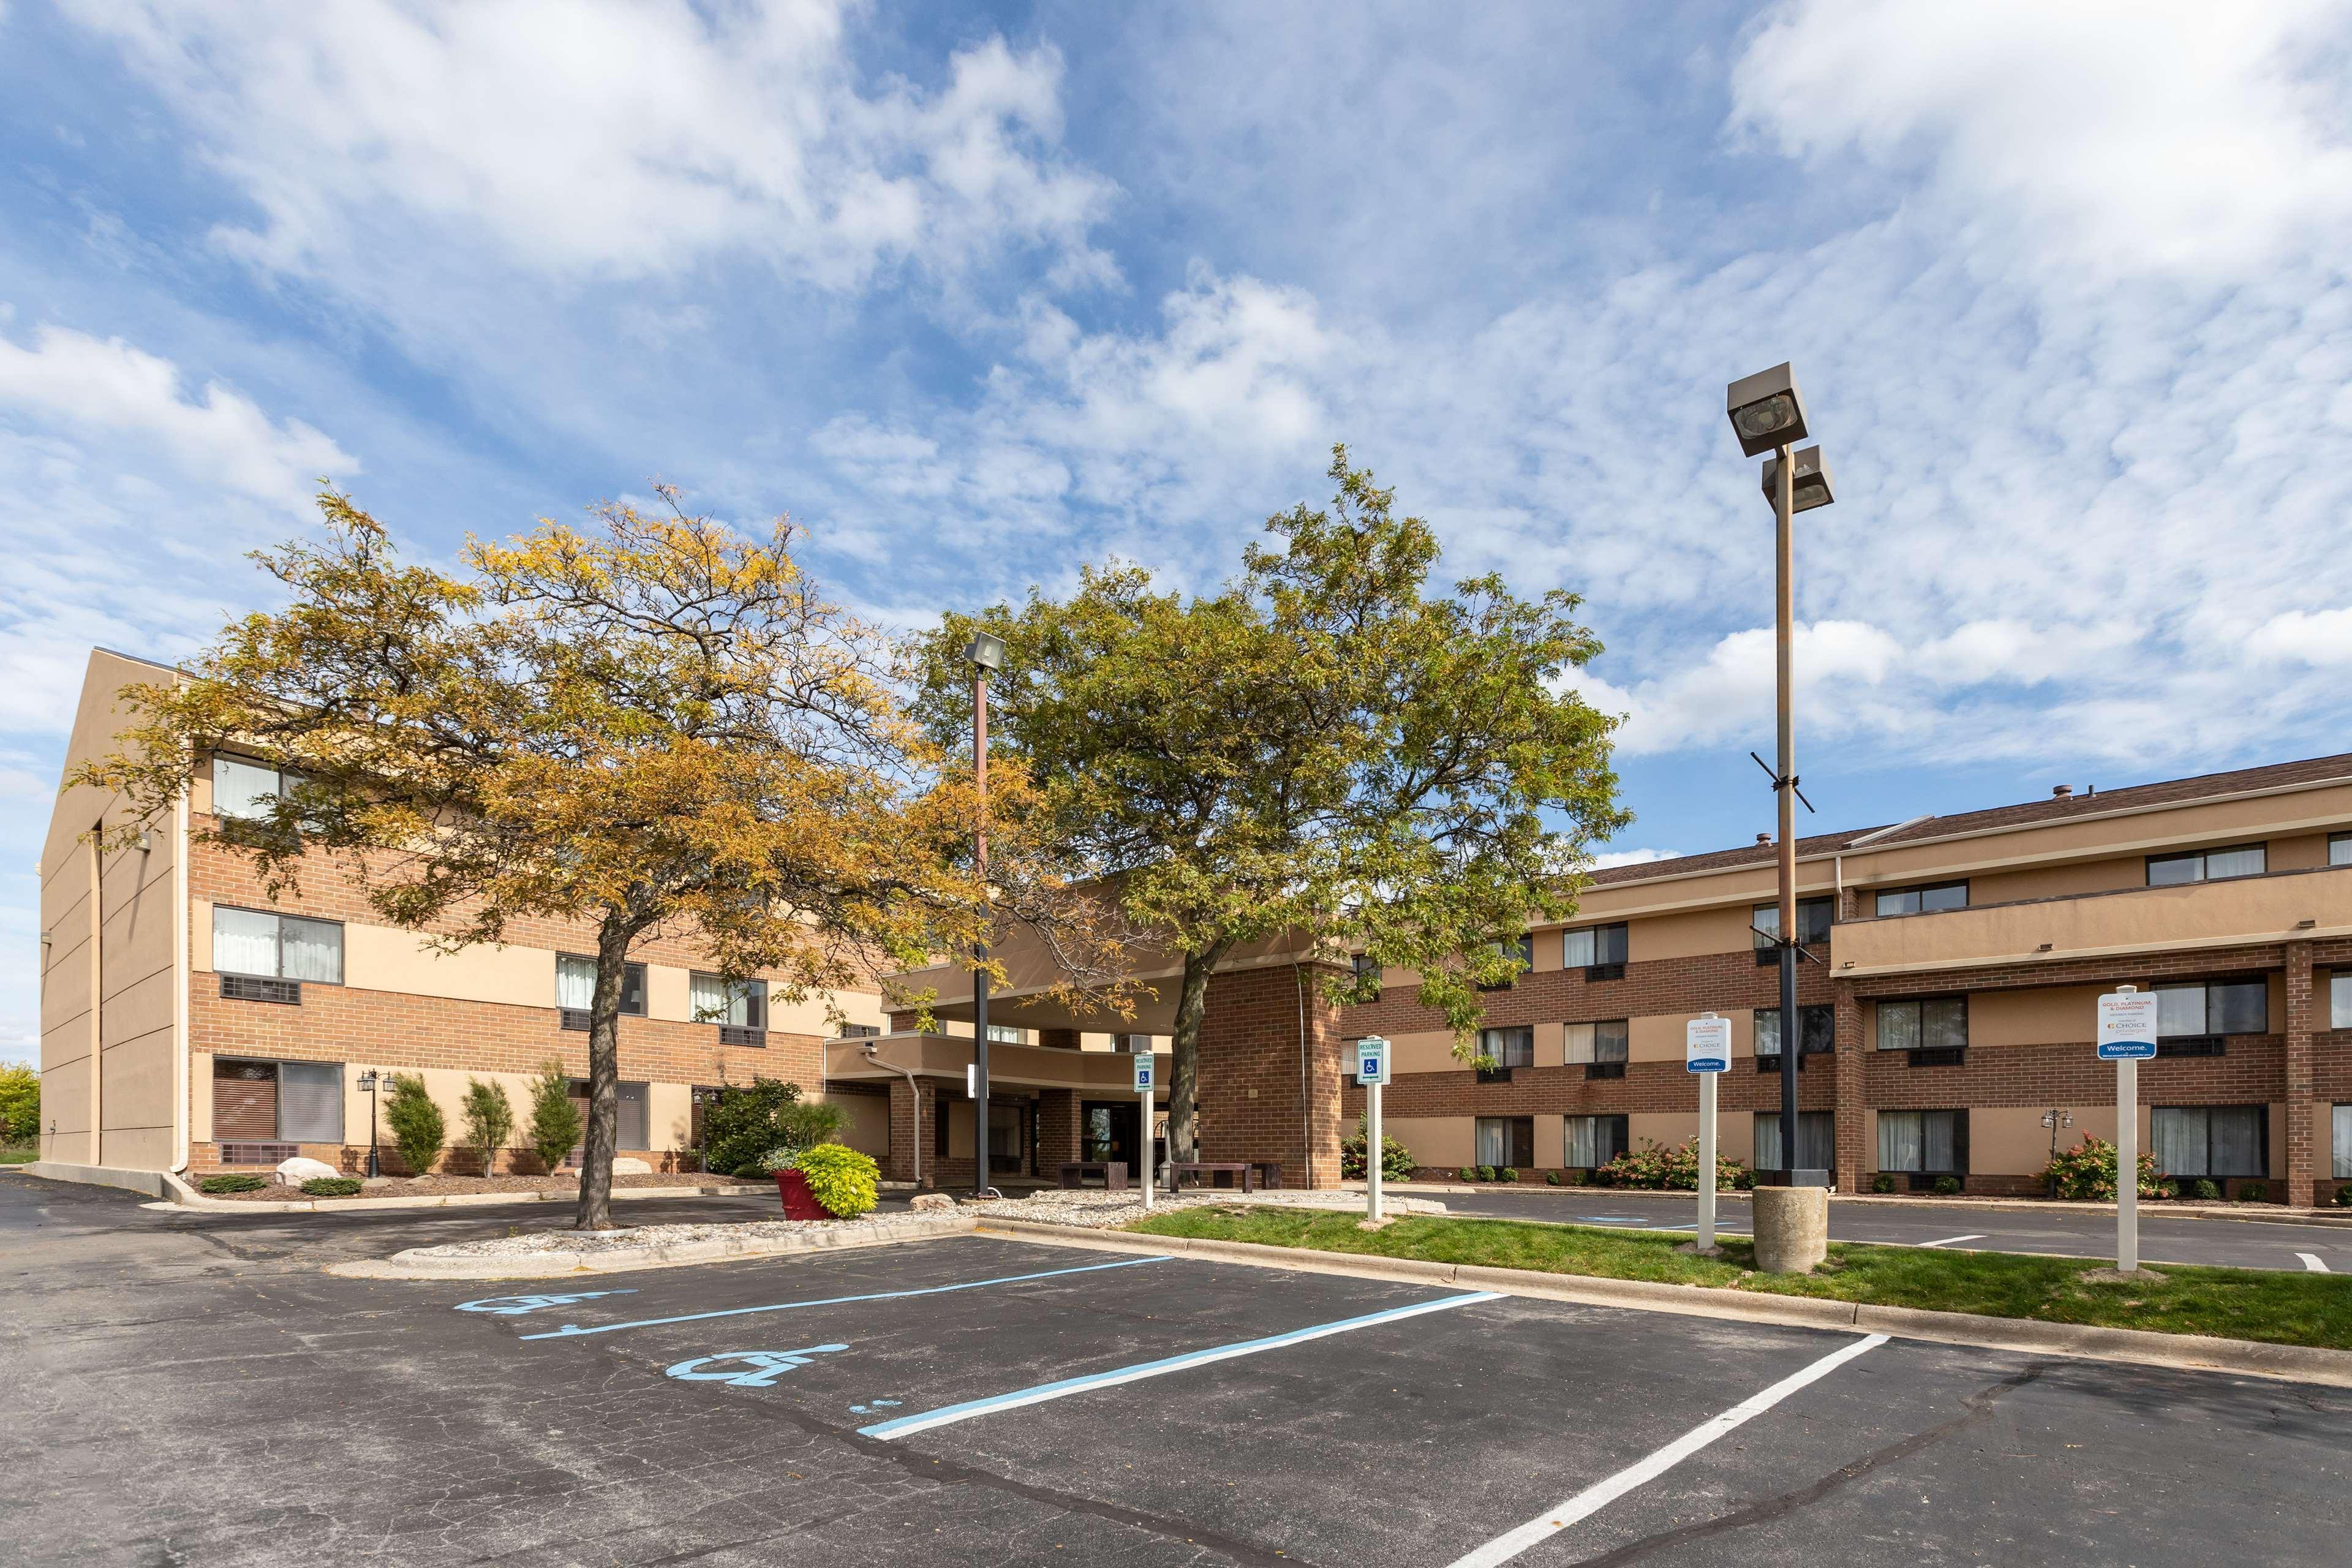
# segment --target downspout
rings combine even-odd
[[[190,816],[189,790],[184,786],[175,802],[173,892],[174,927],[174,1004],[173,1007],[176,1159],[170,1171],[184,1175],[190,1163],[192,1122],[192,1076],[190,1025],[190,991],[192,984],[191,919],[188,892]]]
[[[861,1047],[862,1054],[870,1064],[898,1073],[906,1079],[910,1095],[910,1113],[913,1124],[913,1184],[919,1189],[921,1181],[921,1137],[920,1103],[916,1074],[913,1070],[879,1060],[875,1046],[867,1045]]]

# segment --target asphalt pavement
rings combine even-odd
[[[319,1267],[497,1222],[447,1210],[394,1216],[155,1215],[127,1194],[0,1175],[0,1341],[14,1406],[0,1448],[0,1505],[10,1563],[329,1564],[1074,1564],[1796,1565],[2339,1563],[2352,1521],[2352,1391],[1488,1296],[1485,1292],[970,1237],[799,1258],[506,1285],[344,1280]]]

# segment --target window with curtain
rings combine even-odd
[[[1563,933],[1563,964],[1569,968],[1581,968],[1628,962],[1628,926],[1622,922],[1569,931]]]
[[[689,997],[694,1021],[760,1028],[766,1027],[767,984],[764,981],[751,980],[726,983],[717,975],[696,973],[690,976]]]
[[[569,1010],[588,1011],[593,1005],[596,964],[593,957],[559,953],[557,961],[557,1006]],[[644,1016],[646,1012],[646,964],[635,963],[625,963],[620,1011],[625,1015]]]
[[[1882,1111],[1878,1113],[1878,1169],[1885,1172],[1960,1173],[1966,1169],[1960,1152],[1963,1144],[1966,1112],[1951,1110]]]
[[[1533,1117],[1483,1117],[1475,1119],[1475,1163],[1482,1166],[1528,1168],[1533,1165]]]
[[[1628,1060],[1629,1051],[1629,1020],[1619,1019],[1567,1024],[1565,1061],[1571,1064]]]
[[[1564,1118],[1564,1166],[1570,1168],[1599,1168],[1626,1151],[1628,1118],[1622,1115],[1571,1116]]]
[[[214,910],[214,967],[216,972],[339,984],[342,982],[343,929],[340,923],[217,906]]]
[[[213,760],[214,800],[215,816],[251,819],[268,815],[282,794],[282,775],[278,770],[245,759],[217,755]]]
[[[992,1043],[1024,1044],[1027,1042],[1027,1031],[1023,1026],[992,1024],[988,1027],[988,1038]]]
[[[1965,1047],[1968,1043],[1968,1019],[1966,996],[1880,1002],[1876,1005],[1877,1048],[1884,1050],[1938,1049]]]
[[[2266,1175],[2267,1107],[2262,1106],[2156,1107],[2150,1113],[2150,1151],[2160,1171],[2176,1177],[2261,1177]]]
[[[1834,1007],[1830,1005],[1811,1005],[1799,1007],[1800,1049],[1802,1054],[1828,1054],[1834,1048]],[[1777,1007],[1754,1010],[1754,1053],[1759,1056],[1777,1056],[1781,1050],[1780,1010]]]
[[[2330,1007],[2330,1028],[2352,1028],[2352,970],[2331,973],[2329,989]]]
[[[2339,1179],[2352,1178],[2352,1104],[2336,1104],[2332,1112],[2331,1163],[2333,1177]]]
[[[2147,886],[2178,885],[2227,878],[2263,874],[2266,868],[2266,846],[2261,843],[2199,852],[2148,857],[2147,863]]]
[[[1796,908],[1798,941],[1801,944],[1812,944],[1830,941],[1834,911],[1834,899],[1823,898],[1799,900]],[[1775,951],[1780,931],[1778,902],[1753,905],[1751,911],[1751,943],[1758,951]]]
[[[1479,1047],[1480,1053],[1493,1058],[1498,1068],[1533,1067],[1533,1032],[1531,1026],[1507,1026],[1483,1029],[1480,1033]]]
[[[1799,1114],[1799,1169],[1829,1169],[1834,1164],[1834,1138],[1833,1113],[1827,1111],[1808,1111]],[[1778,1112],[1758,1112],[1754,1119],[1754,1168],[1759,1171],[1782,1170],[1780,1118]]]
[[[1876,913],[1882,917],[1923,913],[1966,908],[1968,903],[1968,882],[1961,880],[1881,891],[1875,896]]]
[[[2267,1033],[2268,1026],[2268,982],[2258,980],[2157,985],[2159,1037],[2171,1037]]]

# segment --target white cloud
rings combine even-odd
[[[2316,612],[2287,611],[2274,616],[2252,632],[2246,639],[2247,653],[2259,659],[2326,667],[2352,664],[2352,607]]]
[[[1682,851],[1651,848],[1637,848],[1629,850],[1602,852],[1592,857],[1593,869],[1605,869],[1626,866],[1647,864],[1678,858]]]
[[[396,4],[392,0],[236,0],[191,6],[148,0],[76,0],[67,8],[87,26],[113,38],[193,131],[198,149],[261,210],[257,226],[224,226],[220,237],[269,268],[379,282],[450,243],[485,247],[513,271],[582,279],[660,277],[723,253],[758,257],[826,289],[849,289],[901,262],[948,275],[1011,244],[1041,247],[1072,278],[1108,273],[1084,237],[1110,197],[1109,184],[1058,155],[1060,58],[1049,47],[1017,53],[994,37],[956,52],[936,92],[897,79],[862,86],[844,36],[847,5],[825,0],[696,8],[681,0],[468,0]]]

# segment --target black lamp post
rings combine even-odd
[[[369,1068],[363,1072],[357,1081],[357,1087],[368,1093],[371,1099],[371,1136],[367,1169],[367,1177],[375,1178],[381,1174],[377,1138],[377,1115],[379,1076],[376,1069]]]

